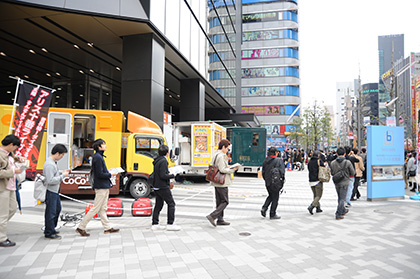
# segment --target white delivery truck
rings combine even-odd
[[[175,161],[175,165],[182,169],[181,176],[205,176],[209,165],[211,164],[213,157],[218,149],[218,144],[221,139],[226,139],[226,128],[212,121],[206,122],[182,122],[172,123],[172,148],[179,148],[179,156]]]

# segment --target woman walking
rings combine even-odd
[[[309,178],[309,184],[313,193],[313,197],[314,197],[312,202],[307,209],[312,216],[313,214],[313,209],[316,208],[316,212],[318,213],[322,212],[320,205],[320,200],[322,196],[323,192],[323,183],[319,181],[318,175],[320,166],[324,167],[324,161],[320,158],[319,153],[320,155],[319,151],[313,151],[311,159],[310,159],[308,164]]]

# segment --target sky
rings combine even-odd
[[[303,107],[314,104],[315,99],[319,103],[335,106],[336,82],[350,82],[358,78],[360,69],[361,83],[378,82],[379,73],[378,50],[378,36],[397,34],[404,34],[404,57],[409,56],[410,52],[420,52],[420,0],[325,0],[321,1],[309,0],[298,0],[299,12],[299,46],[301,93],[301,102]]]

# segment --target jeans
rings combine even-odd
[[[349,182],[346,196],[345,200],[347,204],[351,205],[351,204],[350,200],[353,192],[354,183],[355,179],[354,177],[350,177],[350,181]]]
[[[216,209],[209,215],[220,222],[224,221],[223,216],[224,218],[224,210],[227,206],[229,203],[228,191],[228,187],[215,187]]]
[[[346,196],[348,189],[348,185],[350,184],[346,183],[348,184],[337,184],[335,185],[338,198],[338,203],[336,213],[336,217],[340,217],[345,211],[344,203],[345,203]]]
[[[311,187],[312,193],[313,191],[313,196],[314,198],[312,203],[310,204],[314,207],[320,207],[320,202],[319,202],[322,196],[323,192],[323,182],[320,182],[316,185]]]
[[[61,201],[58,193],[52,192],[48,190],[47,190],[46,194],[46,198],[45,202],[46,206],[45,211],[45,226],[44,235],[47,237],[56,234],[55,227],[57,226],[59,215],[61,211]]]
[[[166,202],[168,206],[167,217],[167,224],[171,226],[174,222],[175,216],[175,203],[170,189],[169,188],[165,188],[163,189],[155,190],[156,197],[155,206],[153,212],[152,224],[155,225],[159,224],[159,215],[163,207],[165,201]]]
[[[271,203],[270,212],[270,217],[272,217],[276,215],[276,210],[278,206],[279,195],[280,187],[266,186],[267,192],[268,192],[268,196],[265,201],[265,202],[262,207],[262,211],[266,211],[270,205]]]
[[[361,196],[359,191],[358,188],[360,184],[361,177],[355,177],[354,187],[353,190],[352,194],[352,198],[359,198]]]

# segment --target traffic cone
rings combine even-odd
[[[288,171],[292,171],[291,164],[289,161],[288,166]]]

